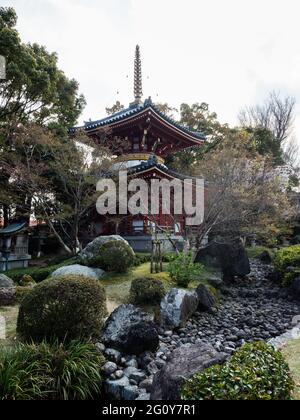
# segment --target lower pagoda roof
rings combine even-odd
[[[125,123],[147,112],[160,119],[162,123],[166,124],[170,128],[175,130],[182,135],[186,135],[187,139],[199,144],[202,144],[206,139],[205,135],[201,132],[195,131],[177,122],[173,119],[169,117],[159,110],[152,101],[150,97],[142,103],[134,103],[127,108],[112,115],[102,119],[94,121],[85,122],[84,126],[78,127],[74,127],[69,130],[70,134],[74,134],[78,130],[83,130],[89,133],[104,127],[111,127],[118,126],[124,122]]]

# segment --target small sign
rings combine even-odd
[[[5,80],[6,78],[6,60],[4,56],[0,55],[0,80]]]

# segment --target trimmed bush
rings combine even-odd
[[[290,373],[289,368],[281,353],[265,343],[259,342],[260,343],[248,344],[244,346],[234,354],[232,358],[224,365],[215,365],[195,375],[189,380],[186,381],[182,390],[182,399],[189,400],[291,400],[294,386]]]
[[[16,293],[15,300],[16,298],[16,303],[20,304],[23,301],[24,297],[28,295],[33,289],[32,287],[24,286],[17,286],[16,289]]]
[[[90,344],[84,344],[77,342],[72,342],[68,345],[64,345],[57,343],[50,344],[44,342],[38,345],[34,344],[25,344],[19,343],[12,347],[5,347],[1,349],[0,358],[0,400],[82,400],[99,398],[101,390],[102,379],[100,371],[104,362],[103,356],[96,350],[94,345]]]
[[[35,267],[31,267],[24,269],[15,269],[11,270],[6,273],[14,282],[20,284],[24,275],[28,275],[32,277],[37,283],[41,282],[51,276],[52,273],[59,268],[65,266],[69,265],[74,264],[75,259],[73,258],[65,261],[60,264],[56,265],[53,265],[46,267],[39,268]]]
[[[99,268],[109,272],[115,272],[122,273],[127,272],[129,268],[133,266],[135,262],[135,255],[131,247],[123,241],[112,240],[102,245],[99,250],[99,255],[88,261],[88,265]]]
[[[194,263],[193,255],[191,252],[187,254],[182,253],[173,260],[169,264],[168,270],[171,278],[176,282],[178,286],[187,288],[190,282],[198,278],[201,274],[203,270],[203,266],[198,263]]]
[[[66,276],[47,280],[38,285],[27,295],[23,299],[20,307],[17,325],[17,333],[25,340],[33,340],[39,342],[45,339],[49,340],[56,339],[62,341],[82,338],[83,339],[98,337],[106,315],[106,302],[105,291],[101,284],[96,280],[78,276]]]
[[[275,269],[277,270],[281,277],[285,286],[289,286],[300,273],[300,245],[295,245],[289,247],[283,248],[277,251],[273,261]],[[293,270],[287,270],[292,266]]]
[[[134,266],[137,267],[148,262],[151,262],[151,254],[143,253],[136,253],[135,256],[134,262]]]
[[[132,303],[136,304],[140,304],[159,305],[163,297],[165,296],[166,292],[163,285],[161,281],[151,278],[138,278],[133,280],[131,285],[130,294],[130,299]]]

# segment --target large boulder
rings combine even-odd
[[[14,287],[14,283],[12,279],[11,279],[5,275],[4,274],[0,274],[0,288],[10,288]]]
[[[82,277],[92,278],[98,280],[103,277],[105,273],[103,270],[99,269],[90,268],[88,267],[76,264],[77,265],[73,265],[61,267],[52,273],[51,277],[59,277],[71,275],[84,276]]]
[[[213,242],[206,247],[200,250],[197,255],[195,261],[200,263],[207,262],[209,258],[212,260],[217,261],[220,268],[223,274],[224,280],[232,280],[235,276],[239,277],[243,277],[249,274],[251,270],[248,256],[244,247],[240,240],[238,240],[225,243],[221,243]]]
[[[297,300],[300,301],[300,277],[297,277],[292,283],[289,289],[289,292],[292,297]]]
[[[226,355],[222,353],[219,353],[211,346],[205,343],[191,344],[184,345],[174,350],[164,367],[154,377],[151,393],[151,400],[180,400],[180,391],[185,380],[190,378],[195,374],[215,364],[222,364],[226,359]]]
[[[99,250],[102,245],[108,242],[113,241],[121,241],[125,242],[128,246],[130,246],[128,242],[120,236],[118,235],[111,235],[109,236],[100,236],[95,239],[87,245],[84,249],[79,255],[82,259],[87,260],[95,258],[99,253]]]
[[[15,304],[16,300],[16,288],[14,287],[8,288],[10,287],[3,287],[5,288],[0,288],[0,306],[11,306]]]
[[[103,330],[102,341],[109,347],[117,349],[126,354],[133,354],[138,355],[146,351],[154,351],[158,348],[159,342],[158,333],[154,323],[151,320],[149,316],[133,305],[120,305],[110,316],[106,322]]]
[[[205,285],[200,284],[197,288],[196,291],[199,300],[198,309],[203,312],[207,312],[211,311],[213,307],[215,307],[217,303],[217,299],[216,298]]]
[[[168,328],[176,328],[183,327],[187,321],[193,314],[197,309],[199,301],[196,292],[188,292],[187,290],[172,288],[162,301],[160,307],[160,320],[163,327]]]

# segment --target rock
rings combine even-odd
[[[15,287],[13,280],[6,276],[7,275],[1,274],[0,275],[0,288],[11,288]]]
[[[241,241],[238,240],[234,242],[222,243],[211,242],[207,247],[200,250],[197,255],[195,261],[202,262],[209,257],[218,261],[219,266],[223,272],[223,276],[224,280],[232,280],[235,276],[242,277],[247,276],[250,272],[250,266],[249,259],[247,255],[246,251]]]
[[[223,283],[223,282],[222,278],[216,276],[212,276],[207,280],[209,284],[213,287],[217,289],[221,287]]]
[[[103,353],[105,351],[106,347],[105,348],[104,344],[100,343],[96,343],[95,346],[98,352]]]
[[[0,306],[12,306],[15,304],[16,296],[16,288],[14,287],[10,288],[6,287],[4,288],[0,288]]]
[[[136,397],[136,401],[146,401],[150,400],[150,394],[148,393],[141,393],[138,397],[137,399]]]
[[[111,361],[115,362],[116,364],[120,363],[121,359],[121,354],[118,350],[109,348],[105,350],[105,354],[107,358]]]
[[[205,285],[200,284],[197,288],[196,291],[198,298],[199,302],[198,307],[199,310],[205,312],[209,311],[216,305],[217,301],[215,297],[208,289]]]
[[[120,305],[110,316],[106,322],[103,331],[102,339],[105,344],[117,349],[127,354],[131,354],[138,355],[146,351],[155,351],[159,344],[159,338],[155,325],[151,320],[149,316],[133,305]]]
[[[105,375],[109,376],[117,371],[118,368],[116,364],[112,362],[108,362],[106,363],[105,363],[102,369]]]
[[[105,390],[106,392],[109,396],[110,397],[115,400],[120,400],[123,398],[124,394],[124,389],[129,386],[130,386],[129,381],[129,380],[125,375],[123,378],[116,380],[107,380],[105,383]]]
[[[145,389],[147,392],[151,392],[152,387],[153,383],[153,380],[148,378],[146,379],[141,382],[140,382],[139,386],[141,389]]]
[[[272,258],[269,252],[269,251],[266,250],[262,252],[258,257],[258,258],[262,263],[267,264],[271,264],[272,262]]]
[[[137,386],[135,385],[130,385],[125,387],[124,388],[122,394],[122,398],[126,401],[132,401],[139,397],[139,391]]]
[[[129,367],[124,370],[124,375],[128,377],[131,380],[133,380],[138,384],[144,380],[146,379],[146,374],[136,368],[132,367]]]
[[[189,292],[185,290],[173,288],[164,298],[161,303],[160,310],[161,308],[160,318],[162,326],[169,328],[176,328],[183,327],[187,321],[193,314],[197,310],[198,304],[198,298],[196,292]]]
[[[298,326],[299,323],[300,325],[300,315],[296,315],[298,316],[294,316],[292,320],[292,326],[294,327]]]
[[[290,295],[295,299],[299,301],[300,301],[300,277],[297,277],[293,282],[290,287],[289,290]]]
[[[117,370],[115,373],[115,377],[118,379],[120,379],[124,376],[124,372],[121,370]]]
[[[91,268],[77,264],[75,265],[66,266],[59,268],[52,273],[51,277],[58,277],[70,275],[74,275],[86,277],[91,278],[98,280],[102,278],[105,273],[104,270]]]
[[[125,365],[127,367],[133,367],[137,368],[138,367],[138,363],[136,359],[134,358],[128,358],[130,359],[126,360]]]
[[[223,363],[226,359],[226,355],[222,353],[218,353],[212,346],[202,343],[189,345],[184,345],[175,350],[171,355],[168,361],[159,373],[154,376],[151,394],[151,400],[180,400],[180,390],[185,380],[190,378],[196,373],[201,371],[215,364]]]
[[[119,235],[113,235],[109,236],[100,236],[95,239],[87,245],[84,249],[79,255],[81,258],[86,259],[90,259],[95,257],[99,254],[99,250],[102,245],[108,242],[113,241],[122,241],[126,243],[129,247],[129,243]]]

